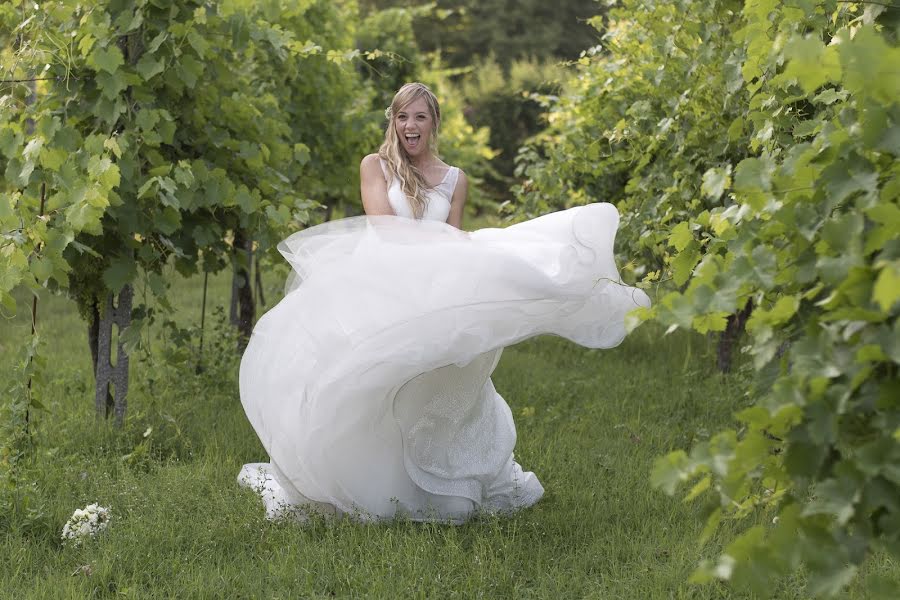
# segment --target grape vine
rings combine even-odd
[[[702,333],[725,331],[730,317],[751,306],[746,353],[756,374],[751,392],[754,404],[736,415],[740,427],[659,459],[652,474],[652,483],[670,494],[690,483],[685,499],[712,503],[702,541],[710,539],[725,519],[747,524],[716,559],[702,563],[692,578],[700,583],[720,578],[767,595],[773,580],[804,567],[812,595],[836,596],[876,548],[900,556],[900,322],[900,87],[899,10],[881,4],[809,0],[790,5],[772,0],[626,3],[611,12],[602,46],[584,54],[560,100],[547,99],[550,127],[520,153],[519,212],[526,214],[597,199],[615,201],[623,215],[621,249],[632,265],[625,273],[658,292],[653,308],[633,314],[632,326],[646,319]]]

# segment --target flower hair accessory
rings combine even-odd
[[[385,109],[384,113],[385,117],[387,120],[391,120],[392,116],[392,108],[389,106]]]

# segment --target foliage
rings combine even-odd
[[[492,202],[485,192],[484,180],[491,172],[490,162],[496,157],[496,152],[490,145],[490,128],[474,126],[465,118],[465,106],[461,91],[452,83],[451,76],[457,71],[441,67],[439,56],[435,55],[429,68],[422,73],[422,79],[437,95],[441,104],[441,123],[439,141],[439,151],[442,157],[447,163],[461,168],[466,174],[469,184],[467,205],[479,212],[493,206]]]
[[[449,67],[464,68],[492,54],[504,68],[508,68],[512,62],[533,57],[546,60],[571,59],[576,57],[583,48],[595,43],[597,33],[585,22],[588,18],[605,9],[594,0],[565,0],[549,3],[539,0],[437,0],[433,11],[417,15],[414,30],[418,45],[425,52],[441,51]],[[369,10],[422,4],[421,0],[363,0],[360,5]]]
[[[3,71],[12,80],[44,76],[29,102],[27,85],[8,83],[1,103],[0,138],[7,185],[0,200],[0,225],[4,233],[0,298],[8,310],[14,310],[10,289],[21,284],[34,288],[49,283],[69,288],[83,308],[134,279],[140,267],[148,272],[154,293],[164,297],[165,283],[158,275],[170,259],[184,272],[192,272],[203,249],[206,270],[221,268],[229,251],[228,230],[248,230],[264,248],[310,219],[310,209],[334,195],[356,193],[344,173],[334,168],[355,153],[353,74],[339,65],[347,59],[307,39],[315,35],[322,44],[349,45],[350,35],[338,6],[327,2],[263,3],[235,0],[212,7],[200,1],[112,1],[86,6],[67,0],[38,4],[17,3],[17,10],[5,13],[6,23],[20,41],[18,51],[6,56]],[[37,213],[46,195],[46,215]]]
[[[389,106],[395,92],[405,83],[418,80],[421,72],[426,65],[426,58],[416,42],[413,25],[415,18],[431,13],[431,4],[413,8],[399,7],[387,7],[383,9],[370,11],[361,18],[357,40],[358,49],[379,48],[379,54],[365,61],[360,71],[363,79],[372,89],[372,107],[375,112],[382,112]]]
[[[533,58],[513,60],[506,70],[498,63],[492,54],[484,58],[476,58],[470,70],[459,77],[459,86],[466,103],[465,115],[468,121],[478,128],[485,127],[490,130],[490,146],[498,151],[492,161],[487,183],[493,197],[505,200],[514,171],[514,159],[519,148],[526,140],[539,132],[544,126],[542,105],[531,96],[558,93],[558,82],[561,78],[562,70],[553,62],[542,62]]]
[[[672,278],[653,308],[636,316],[655,319],[671,329],[724,330],[727,316],[752,302],[747,352],[756,371],[752,406],[737,414],[741,426],[659,460],[652,475],[655,484],[672,494],[684,483],[694,482],[685,499],[704,498],[713,504],[701,540],[708,540],[724,520],[747,523],[716,561],[701,564],[693,580],[723,579],[768,595],[773,580],[804,567],[813,595],[836,595],[848,584],[867,556],[880,547],[900,556],[900,387],[898,383],[900,272],[900,87],[897,10],[876,4],[817,1],[794,6],[763,0],[740,3],[713,0],[665,5],[628,2],[611,14],[606,52],[586,53],[564,99],[550,111],[551,130],[523,154],[522,171],[529,177],[520,191],[523,211],[542,211],[558,202],[579,203],[594,197],[616,201],[625,218],[624,246],[646,270],[645,283]]]
[[[5,391],[6,402],[0,404],[0,530],[18,528],[28,529],[44,518],[41,497],[34,488],[30,464],[33,459],[33,433],[29,416],[36,409],[45,408],[35,396],[34,389],[42,383],[45,360],[37,350],[40,338],[32,336],[13,366]]]
[[[597,200],[617,203],[623,218],[617,240],[625,255],[637,260],[638,276],[661,269],[667,256],[666,245],[672,225],[701,210],[721,204],[720,196],[706,197],[698,193],[708,166],[737,162],[746,155],[742,128],[729,129],[746,102],[738,68],[739,47],[725,32],[734,27],[736,2],[699,2],[688,7],[678,3],[628,4],[611,12],[611,20],[604,25],[598,17],[592,23],[607,30],[600,45],[585,51],[577,62],[561,96],[535,97],[550,108],[547,118],[550,126],[519,152],[517,173],[523,182],[514,188],[518,199],[517,212],[528,216]],[[703,15],[704,19],[689,19],[691,15]]]

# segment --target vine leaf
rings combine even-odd
[[[88,58],[88,65],[93,67],[98,71],[104,71],[112,75],[124,64],[124,58],[122,53],[117,46],[113,45],[107,48],[95,48]]]
[[[883,311],[888,312],[897,300],[900,299],[900,261],[896,260],[892,262],[884,265],[880,271],[873,288],[872,299],[880,306]]]

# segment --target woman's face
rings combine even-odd
[[[434,126],[434,122],[425,99],[420,97],[400,109],[394,117],[394,127],[404,149],[411,158],[418,157],[429,151],[429,141]]]

